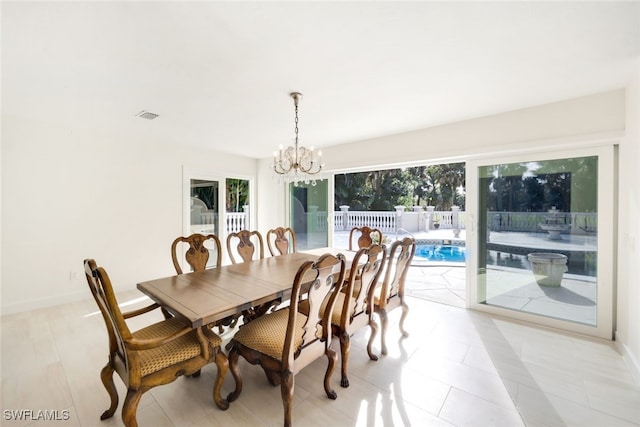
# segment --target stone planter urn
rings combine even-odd
[[[559,287],[562,281],[563,275],[568,269],[566,265],[567,261],[567,256],[555,253],[531,253],[526,256],[531,264],[531,265],[534,276],[539,286]]]

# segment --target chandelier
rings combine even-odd
[[[300,181],[309,184],[316,185],[316,175],[321,171],[324,165],[321,163],[322,157],[322,152],[318,150],[317,157],[312,146],[310,149],[299,145],[298,130],[298,104],[303,94],[296,92],[289,94],[293,98],[295,107],[295,144],[284,149],[282,145],[279,146],[279,151],[274,153],[273,168],[274,172],[287,182],[293,182],[296,187]]]

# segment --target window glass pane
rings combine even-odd
[[[191,233],[208,234],[214,234],[219,236],[219,213],[218,208],[219,186],[218,181],[190,179],[190,223]],[[210,252],[207,268],[214,266],[217,258],[216,247],[208,242],[205,245]],[[182,250],[186,251],[187,247],[182,245]]]
[[[211,234],[218,234],[218,192],[219,190],[217,181],[213,181],[192,179],[191,182],[190,221],[192,233]]]
[[[316,185],[300,183],[297,186],[293,184],[289,184],[290,202],[290,215],[292,226],[296,234],[297,246],[298,250],[310,249],[328,246],[327,217],[328,181],[325,179],[316,181]]]
[[[481,225],[478,231],[478,302],[484,304],[595,326],[597,322],[597,304],[598,156],[584,157],[492,165],[479,167],[479,216]]]
[[[244,229],[248,230],[252,230],[249,218],[250,213],[249,198],[249,190],[250,186],[249,180],[232,178],[226,178],[226,185],[225,199],[226,209],[226,223],[225,236],[233,232],[237,232]]]

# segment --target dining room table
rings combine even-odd
[[[182,318],[195,329],[263,305],[275,300],[284,301],[289,300],[294,278],[300,266],[306,261],[315,261],[321,254],[329,253],[334,255],[343,254],[348,268],[355,253],[345,249],[324,247],[254,260],[244,263],[232,264],[197,272],[193,272],[140,282],[136,288],[174,315]]]

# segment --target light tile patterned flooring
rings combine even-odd
[[[391,313],[388,355],[375,362],[368,360],[365,348],[368,332],[363,330],[354,336],[350,364],[351,387],[345,390],[339,386],[339,374],[334,372],[333,383],[338,395],[337,400],[330,400],[324,394],[322,381],[326,360],[317,361],[296,376],[293,419],[298,426],[572,426],[640,426],[640,384],[613,343],[568,335],[515,323],[461,308],[409,297],[410,313],[406,324],[411,336],[401,340],[398,329],[399,309]],[[30,312],[2,317],[1,336],[2,392],[2,426],[121,426],[120,407],[113,418],[101,422],[98,417],[108,406],[108,397],[100,381],[99,372],[106,361],[107,338],[104,325],[92,299]],[[242,395],[226,412],[216,408],[211,398],[215,364],[205,368],[200,378],[179,378],[171,384],[153,389],[144,395],[138,410],[139,426],[280,426],[283,414],[279,388],[269,386],[260,368],[242,362],[241,367],[245,381]],[[66,421],[8,421],[6,410],[69,410],[70,419]],[[119,295],[120,302],[135,302],[127,310],[147,303],[136,290]],[[158,314],[131,324],[134,329],[162,317]],[[224,385],[225,396],[233,387],[230,375]],[[122,401],[124,396],[124,387],[118,378],[116,382]]]

